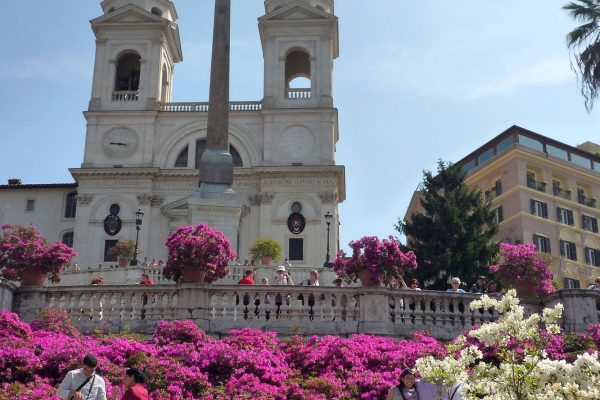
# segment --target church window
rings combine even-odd
[[[141,59],[139,55],[135,53],[128,53],[123,55],[118,59],[115,83],[115,91],[137,91],[139,87],[141,64]]]
[[[26,204],[25,211],[27,212],[31,212],[35,211],[35,199],[28,199],[26,200]]]
[[[105,240],[104,255],[104,262],[115,262],[117,261],[116,257],[113,257],[109,256],[109,250],[114,246],[117,244],[118,240],[111,239],[109,240]]]
[[[75,218],[76,214],[77,194],[76,192],[72,192],[68,194],[66,198],[65,209],[64,217],[67,218]]]
[[[168,98],[168,75],[166,65],[164,65],[163,64],[161,76],[162,74],[161,81],[161,96],[160,98],[162,103],[163,103],[167,102]]]
[[[67,232],[62,235],[61,242],[66,245],[70,247],[73,247],[74,239],[74,232]]]
[[[289,254],[288,255],[288,260],[301,261],[304,259],[303,254],[303,238],[289,238],[288,247]]]
[[[181,152],[178,156],[175,163],[175,167],[187,167],[188,153],[188,146],[186,146]]]
[[[305,51],[299,50],[294,50],[287,54],[285,62],[285,82],[286,98],[291,99],[305,99],[311,97],[311,72],[310,57]]]

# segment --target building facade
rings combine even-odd
[[[480,190],[485,200],[491,202],[500,226],[496,240],[510,242],[533,242],[539,251],[551,254],[553,261],[552,268],[555,279],[568,288],[586,287],[593,282],[595,277],[600,275],[600,235],[598,230],[600,186],[600,145],[589,142],[573,147],[514,125],[456,163],[468,172],[466,184]],[[418,201],[414,196],[407,214],[419,209]]]
[[[101,4],[104,13],[90,22],[97,41],[89,109],[84,113],[87,124],[84,157],[81,167],[69,169],[77,184],[59,190],[28,185],[3,185],[0,191],[4,201],[0,202],[0,223],[23,222],[35,225],[51,240],[71,240],[79,254],[77,262],[83,265],[94,265],[107,260],[106,251],[120,239],[135,239],[135,212],[141,210],[144,214],[139,240],[144,257],[166,259],[165,238],[177,227],[188,224],[188,198],[198,186],[198,166],[205,146],[208,103],[176,103],[171,97],[175,67],[183,58],[175,5],[171,0],[105,0]],[[256,238],[272,237],[282,244],[285,258],[297,265],[320,266],[324,261],[328,237],[324,216],[329,210],[334,216],[329,241],[334,255],[338,247],[338,204],[345,199],[345,168],[335,163],[335,148],[338,137],[337,111],[333,106],[333,60],[338,57],[338,23],[332,0],[265,0],[265,14],[258,20],[264,60],[264,96],[262,100],[231,102],[229,139],[234,165],[234,189],[242,201],[242,213],[239,224],[236,251],[241,259],[249,258],[249,248]],[[18,218],[9,209],[26,207],[31,198],[42,208]],[[66,199],[75,191],[76,215],[65,219]],[[46,203],[52,203],[53,207],[42,207]]]

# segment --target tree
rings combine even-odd
[[[465,183],[466,172],[461,167],[439,160],[436,177],[429,171],[424,171],[423,190],[423,197],[420,201],[424,213],[412,213],[408,219],[398,221],[396,229],[407,236],[407,248],[414,251],[420,268],[414,271],[414,276],[421,280],[425,286],[431,289],[446,289],[449,276],[457,276],[463,279],[472,279],[489,271],[487,265],[496,259],[498,251],[498,244],[492,237],[499,230],[490,203],[482,200],[481,192],[469,188]]]
[[[600,0],[575,0],[567,4],[562,8],[576,21],[583,22],[583,24],[568,33],[566,41],[574,59],[572,66],[576,73],[581,85],[581,92],[585,100],[586,109],[589,111],[593,108],[593,103],[597,99],[600,86]]]

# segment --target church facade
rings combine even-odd
[[[139,239],[142,256],[166,260],[165,238],[178,226],[189,224],[188,199],[198,187],[198,167],[205,147],[208,103],[177,103],[171,97],[175,67],[183,58],[175,5],[171,0],[106,0],[101,3],[104,14],[90,21],[97,41],[89,109],[83,113],[87,123],[84,157],[81,167],[69,169],[77,184],[27,185],[14,180],[0,187],[0,223],[34,224],[51,240],[61,240],[72,245],[79,253],[77,262],[84,266],[108,261],[106,251],[120,239],[127,240],[136,238],[136,211],[144,213]],[[332,0],[265,0],[265,14],[258,20],[264,60],[264,96],[262,100],[230,103],[229,143],[234,165],[234,189],[241,199],[242,210],[235,240],[239,259],[249,258],[249,249],[256,238],[274,238],[282,244],[284,258],[296,265],[319,267],[323,264],[329,239],[333,259],[338,247],[338,204],[345,199],[345,168],[335,163],[335,147],[339,136],[337,116],[332,94],[333,61],[338,55],[338,23]],[[333,215],[329,236],[324,216],[328,211]]]

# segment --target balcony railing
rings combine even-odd
[[[578,202],[583,205],[594,208],[596,208],[597,199],[595,198],[591,198],[587,197],[584,195],[579,195],[578,198]]]
[[[121,285],[21,288],[14,293],[13,309],[25,321],[32,321],[43,307],[50,306],[67,311],[75,325],[81,330],[88,330],[103,326],[114,332],[128,327],[135,333],[151,334],[159,320],[171,321],[185,319],[193,320],[200,328],[211,334],[219,335],[228,333],[230,329],[251,328],[276,331],[283,335],[310,335],[367,333],[407,337],[413,332],[427,330],[436,338],[451,339],[473,326],[496,320],[498,316],[493,310],[484,309],[470,310],[470,303],[480,296],[475,294],[457,294],[434,291],[416,291],[381,288],[345,288],[329,287],[236,285],[220,286],[184,284],[180,285]],[[569,331],[584,331],[588,324],[598,323],[600,315],[600,292],[588,290],[565,290],[546,296],[542,300],[523,304],[527,314],[541,311],[541,307],[551,307],[558,302],[564,303],[565,312],[561,321],[562,327]]]
[[[139,92],[137,91],[114,91],[112,94],[112,101],[138,101],[139,96]]]
[[[559,187],[553,187],[553,194],[556,196],[566,199],[571,200],[572,198],[572,190]]]
[[[295,100],[296,99],[310,99],[312,96],[311,89],[309,88],[295,88],[293,89],[286,89],[286,98]]]
[[[158,103],[158,110],[164,112],[201,112],[206,113],[209,109],[209,102],[180,102],[176,103]],[[261,101],[236,101],[234,102],[230,102],[229,111],[259,111],[263,109]]]
[[[542,192],[546,192],[546,190],[547,182],[543,182],[537,181],[533,179],[528,178],[527,181],[527,185],[528,187]]]

